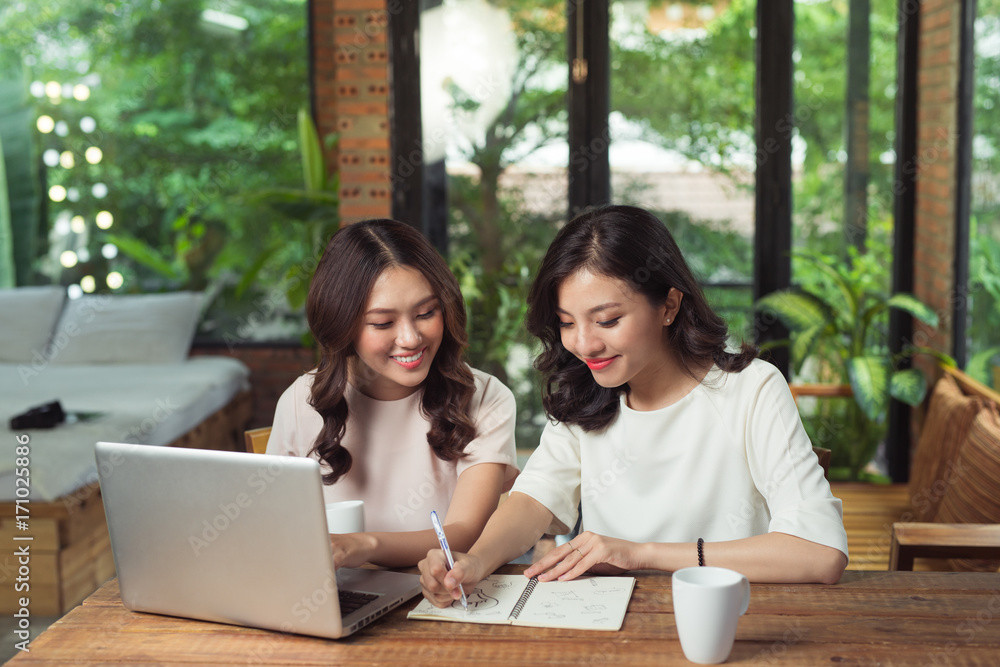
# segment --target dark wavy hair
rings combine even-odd
[[[541,340],[543,348],[534,365],[544,376],[543,407],[551,419],[594,431],[606,428],[617,415],[620,391],[629,391],[628,385],[607,389],[596,383],[587,365],[563,347],[557,312],[559,287],[567,277],[581,270],[621,280],[646,297],[655,306],[662,305],[672,287],[684,294],[679,310],[667,332],[668,341],[686,373],[695,378],[695,369],[713,362],[726,372],[738,372],[747,367],[760,351],[756,346],[746,343],[735,353],[725,350],[729,331],[723,319],[714,313],[672,236],[664,224],[651,213],[638,207],[616,205],[597,208],[580,214],[559,231],[548,249],[530,290],[526,320],[528,331]]]
[[[463,457],[465,448],[476,435],[476,426],[470,414],[475,387],[473,373],[462,357],[466,344],[466,310],[458,283],[442,258],[424,237],[413,227],[394,220],[378,219],[349,224],[332,236],[318,265],[310,286],[306,307],[309,326],[321,349],[321,357],[312,386],[310,404],[323,418],[323,426],[312,449],[332,470],[322,476],[325,484],[333,484],[352,467],[352,456],[341,444],[350,411],[345,396],[350,358],[355,356],[354,343],[363,325],[362,319],[372,287],[385,270],[396,267],[410,267],[420,272],[427,280],[439,300],[444,320],[443,338],[423,385],[421,410],[432,424],[426,438],[435,455],[444,461]]]

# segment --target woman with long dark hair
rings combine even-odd
[[[740,571],[753,581],[836,583],[848,561],[840,501],[832,496],[783,376],[748,344],[729,350],[725,322],[713,312],[668,230],[654,215],[633,206],[610,206],[583,213],[560,230],[544,258],[530,293],[527,327],[543,344],[535,366],[545,375],[544,406],[550,418],[538,446],[511,491],[468,554],[461,554],[450,573],[437,549],[420,563],[425,596],[442,607],[458,595],[458,585],[474,583],[517,555],[544,533],[566,534],[581,515],[583,532],[550,552],[525,572],[542,580],[571,579],[586,572],[611,573],[639,569],[674,570],[693,565],[716,565]]]
[[[297,379],[280,397],[266,453],[318,458],[322,466],[325,501],[364,500],[366,532],[332,536],[336,565],[351,567],[367,562],[388,566],[412,566],[438,541],[430,523],[430,510],[443,514],[449,540],[457,549],[471,546],[517,473],[514,443],[515,402],[511,391],[495,378],[468,366],[464,360],[466,311],[458,283],[436,251],[420,233],[406,224],[389,220],[372,220],[348,225],[333,235],[315,272],[307,299],[308,324],[322,352],[318,367]]]

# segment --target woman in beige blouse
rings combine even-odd
[[[336,565],[350,567],[369,562],[387,566],[413,566],[438,542],[429,520],[432,509],[444,518],[444,528],[454,549],[465,550],[473,544],[517,473],[514,443],[515,402],[511,391],[495,378],[468,366],[464,360],[466,312],[458,283],[434,248],[412,227],[392,220],[371,220],[346,226],[332,237],[312,279],[307,304],[308,324],[323,353],[318,367],[297,379],[279,399],[266,453],[317,458],[322,466],[326,502],[361,499],[365,504],[366,532],[331,536]]]

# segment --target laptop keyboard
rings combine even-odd
[[[370,601],[377,599],[379,595],[354,591],[338,590],[341,616],[346,616],[359,609]]]

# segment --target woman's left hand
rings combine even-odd
[[[374,535],[367,533],[347,533],[345,534],[331,534],[330,538],[332,549],[332,554],[335,568],[348,567],[358,567],[370,561],[372,555],[377,545]]]
[[[642,544],[600,535],[587,531],[575,537],[568,543],[554,549],[524,571],[527,577],[538,576],[539,581],[562,580],[571,580],[589,571],[597,574],[610,575],[644,568],[641,556]]]

